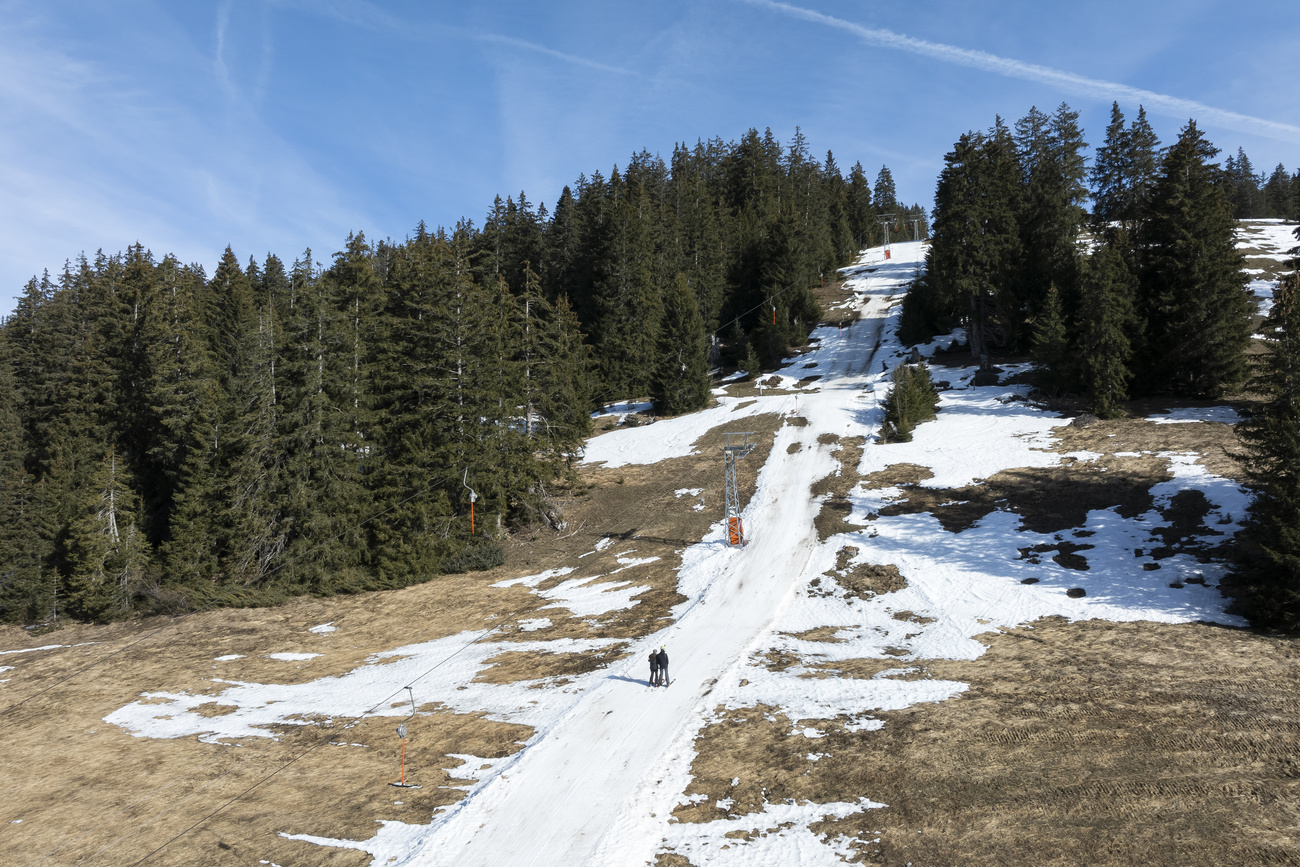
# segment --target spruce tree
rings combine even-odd
[[[663,300],[663,315],[659,338],[652,394],[657,414],[674,415],[702,408],[707,404],[709,384],[705,334],[694,295],[683,274],[679,273]]]
[[[7,327],[0,330],[0,549],[6,553],[0,568],[0,622],[30,622],[50,613],[53,603],[52,587],[47,565],[51,551],[43,536],[50,536],[40,490],[35,479],[26,469],[26,438],[18,411],[19,394],[13,374]]]
[[[1087,216],[1082,204],[1087,194],[1083,184],[1086,172],[1083,150],[1087,145],[1078,126],[1078,114],[1063,102],[1051,117],[1034,110],[1017,124],[1017,146],[1025,179],[1025,191],[1020,219],[1020,230],[1025,252],[1024,266],[1018,302],[1030,317],[1041,307],[1047,286],[1055,286],[1060,294],[1065,317],[1072,320],[1077,310],[1078,237]]]
[[[898,207],[895,184],[890,171],[887,166],[882,165],[876,179],[873,191],[873,198],[876,209],[880,214],[897,213]]]
[[[847,214],[849,230],[853,236],[856,246],[860,249],[871,246],[875,243],[879,229],[876,219],[877,211],[873,203],[871,187],[860,162],[856,162],[850,171],[847,192]]]
[[[1191,120],[1166,155],[1151,198],[1143,239],[1146,251],[1142,288],[1147,340],[1143,369],[1150,372],[1140,387],[1147,392],[1168,391],[1182,396],[1217,397],[1241,382],[1246,372],[1245,350],[1251,336],[1251,303],[1244,286],[1241,254],[1235,249],[1234,224],[1213,157],[1217,152]]]
[[[1137,280],[1128,269],[1117,249],[1105,244],[1084,260],[1081,281],[1080,333],[1079,346],[1083,375],[1094,414],[1102,418],[1113,418],[1122,414],[1122,404],[1128,398],[1127,385],[1133,375],[1128,365],[1133,352],[1129,335],[1134,325],[1134,299],[1137,289]]]
[[[1060,295],[1053,283],[1048,288],[1044,301],[1034,324],[1032,343],[1032,355],[1036,367],[1038,386],[1055,396],[1071,390],[1075,384],[1074,358]]]
[[[73,616],[84,619],[103,620],[126,614],[141,591],[148,558],[147,542],[137,526],[138,500],[124,463],[114,450],[110,450],[89,482],[80,508],[70,523],[62,543],[62,559],[65,565],[65,606]]]
[[[1096,230],[1103,231],[1108,226],[1124,218],[1132,172],[1129,133],[1125,126],[1125,118],[1116,101],[1112,105],[1110,121],[1106,129],[1104,142],[1096,151],[1094,163],[1089,176],[1093,201],[1093,223]]]

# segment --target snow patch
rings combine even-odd
[[[1243,419],[1234,408],[1225,406],[1215,406],[1213,407],[1195,407],[1171,409],[1166,413],[1160,413],[1147,416],[1145,420],[1160,424],[1188,423],[1201,422],[1211,422],[1227,424],[1235,424]]]

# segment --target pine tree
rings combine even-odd
[[[1037,369],[1037,378],[1039,386],[1055,396],[1070,390],[1075,386],[1074,359],[1060,294],[1052,283],[1047,290],[1045,299],[1034,324],[1032,347],[1032,356]]]
[[[1043,294],[1050,284],[1060,293],[1066,320],[1073,320],[1077,310],[1078,237],[1087,216],[1082,204],[1087,194],[1083,184],[1086,170],[1083,152],[1087,145],[1077,124],[1078,114],[1063,102],[1050,118],[1035,109],[1017,124],[1017,147],[1026,185],[1020,220],[1020,230],[1025,252],[1024,269],[1018,303],[1031,317],[1043,303]]]
[[[876,209],[880,214],[896,214],[898,209],[895,184],[890,171],[887,166],[882,165],[876,179],[873,191],[873,198]]]
[[[26,470],[26,438],[18,411],[19,393],[13,374],[7,327],[0,330],[0,549],[6,553],[0,569],[0,622],[30,622],[49,614],[53,605],[52,585],[47,566],[51,551],[43,536],[50,536],[41,493],[35,478]]]
[[[138,499],[123,463],[115,451],[110,450],[91,480],[78,513],[70,523],[62,545],[66,576],[66,607],[73,616],[84,619],[102,620],[127,613],[141,590],[148,557],[147,541],[137,527]]]
[[[610,228],[605,256],[598,266],[593,291],[595,319],[591,329],[601,376],[601,391],[608,397],[637,397],[649,394],[654,364],[654,355],[661,313],[658,293],[655,288],[655,256],[650,224],[653,203],[647,200],[648,192],[637,182],[625,183],[616,170],[611,174],[609,216]]]
[[[847,195],[848,224],[856,245],[860,249],[871,246],[876,243],[878,230],[877,211],[873,203],[871,186],[859,161],[850,170]]]
[[[674,415],[703,408],[707,404],[709,380],[704,329],[695,300],[684,274],[679,273],[663,300],[663,317],[660,332],[652,394],[657,414]]]
[[[886,442],[910,442],[915,426],[924,421],[935,418],[937,413],[938,397],[930,376],[928,366],[924,364],[914,365],[900,364],[895,367],[891,375],[891,386],[883,401],[884,417],[882,424],[882,440]]]
[[[999,117],[988,137],[975,133],[964,134],[946,157],[936,193],[931,249],[927,320],[941,322],[965,309],[972,355],[984,361],[993,346],[1016,343],[1021,320],[1009,302],[1022,272],[1022,250],[1018,220],[1021,209],[1020,171],[1009,131]]]
[[[1183,130],[1177,143],[1168,151],[1152,195],[1143,240],[1146,253],[1142,283],[1147,340],[1143,369],[1150,372],[1140,386],[1145,391],[1167,391],[1184,396],[1217,397],[1241,382],[1246,373],[1245,350],[1250,338],[1250,304],[1241,270],[1242,256],[1235,248],[1234,224],[1217,169],[1210,161],[1217,152],[1191,120]]]
[[[1113,102],[1111,113],[1111,118],[1106,130],[1104,144],[1097,149],[1090,177],[1093,205],[1093,225],[1100,230],[1124,219],[1132,175],[1130,133],[1125,127],[1125,118],[1117,102]]]
[[[1125,248],[1121,248],[1131,269],[1139,269],[1138,257],[1140,253],[1137,248],[1141,244],[1143,235],[1142,227],[1150,212],[1150,204],[1157,179],[1160,157],[1160,141],[1147,120],[1144,106],[1139,106],[1138,114],[1130,126],[1128,133],[1129,156],[1127,162],[1131,174],[1125,203],[1122,210],[1123,227],[1132,243],[1132,252]]]
[[[1283,164],[1279,163],[1275,168],[1265,184],[1262,192],[1263,196],[1263,211],[1262,216],[1273,218],[1285,218],[1289,215],[1288,200],[1292,181],[1292,177]]]
[[[1235,158],[1230,155],[1224,165],[1224,179],[1228,188],[1228,196],[1233,209],[1233,216],[1237,219],[1248,219],[1265,216],[1263,197],[1261,190],[1262,178],[1255,174],[1253,165],[1243,149],[1239,147]]]
[[[1128,365],[1132,352],[1129,334],[1134,325],[1134,299],[1137,289],[1137,280],[1127,268],[1121,255],[1114,247],[1105,244],[1084,261],[1081,283],[1080,334],[1079,346],[1084,378],[1094,414],[1102,418],[1113,418],[1122,414],[1122,404],[1128,398],[1127,385],[1133,374]]]

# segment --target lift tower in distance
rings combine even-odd
[[[890,259],[889,227],[894,224],[895,214],[879,214],[878,221],[882,227],[883,231],[884,245],[884,253],[885,259]]]
[[[736,469],[736,462],[745,457],[754,449],[757,443],[749,438],[757,435],[753,432],[723,432],[726,439],[724,447],[725,485],[725,501],[728,543],[733,546],[741,546],[746,544],[741,516]],[[741,438],[739,443],[733,442],[733,438]]]

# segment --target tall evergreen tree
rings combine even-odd
[[[896,214],[898,210],[898,204],[895,183],[891,173],[887,166],[882,166],[878,173],[873,190],[873,198],[878,214]]]
[[[1044,301],[1034,323],[1032,346],[1032,354],[1036,367],[1039,386],[1053,394],[1060,394],[1071,389],[1075,384],[1074,355],[1066,322],[1060,294],[1054,284],[1048,286]]]
[[[1152,196],[1143,237],[1146,254],[1142,284],[1143,310],[1147,323],[1144,371],[1149,371],[1139,386],[1145,391],[1166,391],[1187,396],[1216,397],[1242,381],[1246,372],[1245,350],[1250,338],[1250,301],[1244,287],[1241,254],[1235,249],[1234,224],[1217,168],[1211,161],[1217,152],[1191,120],[1165,156]]]
[[[709,384],[705,334],[693,293],[688,285],[684,274],[678,273],[663,302],[663,316],[657,351],[657,360],[652,392],[657,413],[674,415],[702,408],[707,404]]]
[[[1104,245],[1084,261],[1081,280],[1081,292],[1079,353],[1082,365],[1082,372],[1094,413],[1101,418],[1112,418],[1121,414],[1123,402],[1128,398],[1127,385],[1133,374],[1128,365],[1133,352],[1129,335],[1134,326],[1134,299],[1137,289],[1137,280],[1128,269],[1120,253],[1112,246]]]
[[[125,466],[114,450],[110,450],[87,486],[82,504],[69,526],[63,541],[63,561],[65,565],[65,606],[73,616],[84,619],[103,620],[127,612],[142,588],[148,553],[147,542],[137,526],[138,498],[132,486]]]
[[[1104,143],[1097,149],[1090,177],[1093,206],[1092,218],[1095,227],[1101,229],[1125,219],[1132,176],[1130,132],[1125,126],[1125,117],[1116,101],[1112,105],[1110,120],[1106,130]]]
[[[47,566],[51,552],[46,540],[53,535],[48,525],[40,490],[35,479],[26,469],[26,438],[18,411],[20,394],[13,373],[7,329],[0,329],[0,549],[6,553],[0,569],[0,622],[30,622],[50,614],[54,603],[53,588]]]

